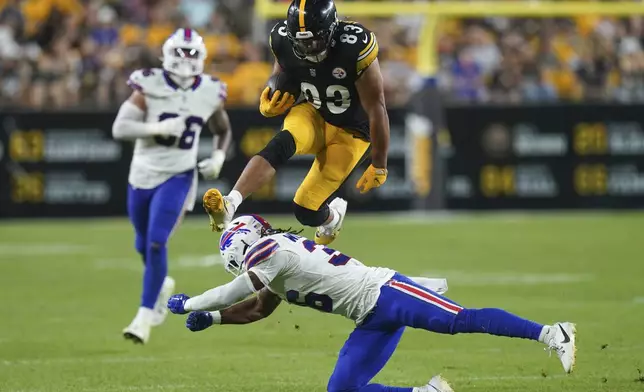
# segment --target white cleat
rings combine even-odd
[[[156,302],[153,311],[154,313],[151,319],[151,326],[154,327],[161,325],[165,321],[168,311],[167,306],[167,302],[174,292],[175,290],[175,282],[173,278],[167,275],[164,280],[163,285]]]
[[[426,386],[420,388],[420,392],[454,392],[448,382],[441,376],[437,375],[432,378]]]
[[[565,372],[570,374],[574,369],[576,358],[576,328],[575,324],[568,322],[562,322],[560,323],[556,323],[552,326],[551,326],[545,339],[545,343],[548,345],[548,349],[555,352],[561,361]]]
[[[235,208],[228,198],[223,196],[220,191],[214,188],[210,188],[203,196],[203,206],[210,218],[210,226],[212,231],[222,232],[231,221],[235,212]]]
[[[127,327],[123,331],[123,335],[125,339],[133,341],[136,344],[146,344],[150,337],[151,325],[135,318],[135,320]]]
[[[332,226],[323,225],[318,227],[315,234],[315,243],[321,245],[328,245],[336,239],[342,227],[343,221],[346,215],[348,201],[338,197],[329,203],[329,207],[333,212],[334,214],[338,214],[339,218],[338,222]]]

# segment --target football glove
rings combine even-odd
[[[153,132],[157,135],[164,136],[173,136],[180,137],[186,129],[186,123],[184,118],[180,117],[176,117],[174,118],[170,118],[156,123],[155,132]]]
[[[203,160],[198,163],[198,167],[199,171],[205,179],[212,180],[218,178],[219,175],[225,160],[225,152],[222,150],[216,150],[212,153],[211,157]]]
[[[295,98],[290,93],[286,92],[283,95],[280,90],[275,90],[271,99],[269,97],[270,88],[266,87],[263,91],[260,98],[260,104],[259,109],[261,114],[266,117],[274,117],[285,113],[295,102]]]
[[[385,183],[387,178],[387,169],[383,168],[376,168],[372,165],[370,165],[358,181],[356,186],[360,191],[361,195],[369,191],[373,188],[379,187]]]
[[[190,330],[194,332],[203,330],[208,328],[213,325],[213,318],[210,312],[206,311],[197,311],[190,313],[186,320],[186,327]]]
[[[175,294],[170,297],[167,304],[168,309],[174,314],[184,314],[189,313],[184,308],[186,302],[190,297],[185,294]]]

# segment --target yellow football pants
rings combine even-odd
[[[370,145],[368,141],[358,138],[349,132],[325,122],[323,118],[311,104],[307,102],[293,106],[284,121],[283,130],[288,131],[293,136],[296,146],[296,155],[315,154],[315,159],[310,170],[295,194],[294,202],[300,206],[312,210],[318,210],[323,204],[343,183],[367,151]]]

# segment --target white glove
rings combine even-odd
[[[170,118],[156,123],[155,134],[165,136],[175,136],[180,137],[186,129],[185,119],[181,117],[177,117],[173,118]]]
[[[199,172],[207,179],[216,179],[219,175],[225,160],[225,152],[222,150],[216,150],[212,153],[211,157],[203,160],[198,163]]]

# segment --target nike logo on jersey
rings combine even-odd
[[[569,336],[561,325],[560,323],[559,325],[560,329],[564,336],[564,340],[560,343],[566,343],[570,342],[570,338]]]
[[[365,44],[368,42],[368,38],[369,36],[370,35],[366,34],[363,41]]]

